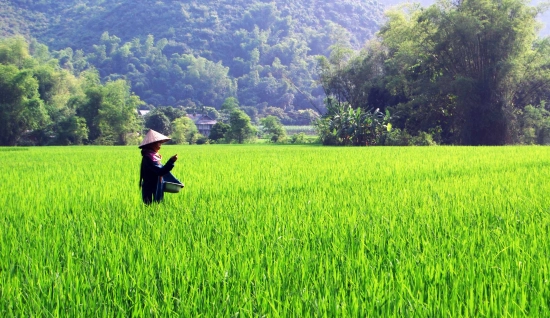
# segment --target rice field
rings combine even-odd
[[[311,136],[316,136],[317,138],[317,134],[315,130],[315,127],[311,125],[306,125],[308,126],[284,126],[285,131],[288,135],[292,135],[303,132],[305,134]]]
[[[179,158],[173,173],[187,185],[180,194],[166,194],[163,204],[143,207],[138,187],[140,154],[136,147],[90,147],[0,148],[0,317],[62,316],[69,317],[179,316],[184,317],[319,317],[415,316],[419,317],[550,316],[550,147],[477,147],[337,148],[316,146],[214,145],[206,146],[164,146],[161,151],[166,159],[178,152]]]

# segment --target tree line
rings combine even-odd
[[[59,60],[53,58],[45,45],[33,41],[29,43],[22,37],[11,37],[0,41],[0,146],[29,145],[78,145],[82,144],[105,145],[121,145],[138,144],[143,133],[150,128],[171,136],[173,143],[181,144],[207,143],[205,142],[243,143],[254,139],[258,132],[252,123],[251,119],[240,107],[236,98],[230,97],[225,100],[220,111],[213,108],[201,108],[204,114],[209,114],[220,121],[215,126],[211,137],[201,135],[193,121],[186,116],[188,111],[195,112],[194,108],[189,109],[168,107],[159,107],[143,117],[138,114],[138,109],[145,104],[133,91],[125,79],[117,79],[101,83],[98,71],[92,68],[83,71],[75,76],[72,71],[60,67]],[[274,116],[267,116],[273,118],[280,128],[280,120]]]
[[[550,108],[547,102],[550,97],[550,38],[537,38],[538,28],[536,17],[543,8],[533,7],[520,0],[464,0],[460,1],[441,1],[427,8],[408,4],[387,13],[388,20],[374,39],[358,52],[342,46],[334,46],[329,57],[319,57],[319,72],[326,95],[327,112],[317,126],[324,144],[353,144],[357,145],[378,144],[394,145],[421,144],[497,145],[512,144],[550,144]]]
[[[87,143],[98,144],[128,144],[136,136],[131,134],[138,132],[140,126],[136,111],[141,101],[137,96],[131,93],[129,85],[123,79],[101,84],[98,73],[93,70],[84,71],[77,77],[70,72],[59,67],[59,62],[51,57],[46,46],[36,42],[32,42],[33,57],[30,53],[31,46],[21,36],[0,40],[0,144],[10,146],[24,143],[37,145],[54,144],[62,145]]]

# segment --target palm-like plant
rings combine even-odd
[[[319,135],[324,144],[341,145],[352,145],[359,146],[376,145],[384,132],[388,130],[388,124],[390,119],[390,115],[388,111],[384,113],[377,109],[372,109],[364,110],[360,108],[354,109],[347,103],[344,102],[331,105],[330,100],[327,104],[328,111],[316,124]]]

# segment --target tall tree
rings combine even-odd
[[[9,64],[14,65],[19,68],[23,68],[25,63],[26,62],[30,61],[29,46],[25,39],[21,36],[16,36],[11,38],[3,39],[0,43],[0,64],[8,65]]]
[[[267,116],[261,120],[262,128],[263,132],[269,135],[272,142],[276,142],[284,140],[286,137],[286,131],[280,121],[278,117],[274,116]]]
[[[247,114],[237,108],[231,111],[229,120],[230,128],[226,135],[226,139],[230,142],[234,141],[241,144],[248,140],[254,138],[255,134],[255,130],[251,123],[250,118]]]
[[[340,46],[333,46],[329,58],[322,56],[318,57],[318,69],[321,84],[328,98],[338,103],[347,103],[354,109],[360,108],[364,109],[375,108],[384,109],[391,102],[388,97],[384,97],[384,86],[383,79],[386,74],[385,63],[387,53],[380,42],[374,40],[368,42],[360,52],[356,52],[348,48]]]
[[[85,74],[82,79],[84,88],[85,97],[73,100],[78,116],[84,118],[89,129],[88,142],[97,144],[116,145],[123,145],[129,142],[129,135],[136,134],[141,130],[141,125],[138,118],[137,109],[142,103],[138,97],[130,92],[130,88],[126,81],[120,80],[109,82],[104,85],[98,84],[95,72],[89,74]]]
[[[16,67],[12,65],[4,65],[0,64],[0,145],[15,146],[24,132],[44,127],[48,121],[47,113],[38,91],[38,82],[33,76],[31,70],[20,70]]]
[[[525,74],[520,76],[522,67],[520,62],[533,53],[533,43],[535,39],[536,11],[521,0],[465,0],[456,2],[442,1],[426,10],[412,9],[407,13],[391,14],[387,25],[382,29],[380,36],[389,48],[392,59],[389,63],[395,67],[401,67],[402,73],[394,77],[402,87],[408,87],[409,110],[415,110],[415,102],[430,106],[420,114],[437,113],[452,117],[453,126],[447,126],[458,137],[456,141],[463,144],[476,145],[498,145],[512,141],[509,128],[510,118],[508,114],[512,113],[515,96],[519,83],[525,79]]]
[[[227,98],[226,98],[221,106],[220,110],[230,112],[236,109],[239,109],[239,101],[234,97],[229,97]]]
[[[193,120],[185,116],[175,119],[172,123],[172,132],[171,136],[172,140],[175,144],[195,144],[200,134]]]
[[[145,120],[145,127],[152,129],[161,133],[165,135],[170,135],[172,132],[172,130],[169,119],[163,112],[155,111],[148,114]]]
[[[40,82],[34,77],[35,73],[33,69],[38,63],[30,56],[28,43],[21,37],[14,37],[1,40],[0,43],[0,144],[5,145],[16,145],[23,133],[42,128],[47,124],[48,120],[47,112],[39,92]]]
[[[77,116],[71,116],[58,122],[56,126],[57,134],[56,139],[54,142],[55,144],[64,145],[78,145],[82,144],[84,140],[88,138],[88,129],[85,119]]]
[[[503,144],[509,141],[509,135],[506,111],[512,108],[515,89],[517,84],[513,77],[517,68],[516,63],[529,52],[536,35],[535,30],[535,11],[520,0],[493,1],[487,0],[465,0],[448,11],[441,11],[429,17],[433,22],[438,24],[438,30],[432,37],[437,44],[433,52],[439,69],[443,70],[442,81],[450,84],[451,91],[457,96],[457,106],[459,117],[463,120],[462,131],[462,140],[464,144],[480,145]]]
[[[229,131],[230,130],[230,126],[220,121],[213,125],[213,126],[211,130],[210,135],[208,136],[210,140],[217,142],[222,141],[224,140],[226,135]]]
[[[102,144],[109,144],[124,145],[128,144],[128,139],[129,135],[138,133],[141,127],[138,120],[137,109],[142,102],[139,97],[131,93],[130,88],[127,82],[123,80],[106,83],[102,89],[104,98],[99,111],[99,126],[101,134],[100,139]]]

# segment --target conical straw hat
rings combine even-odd
[[[139,146],[139,148],[141,148],[146,145],[157,142],[161,142],[163,143],[168,141],[172,139],[158,132],[151,129],[150,129],[143,140]]]

